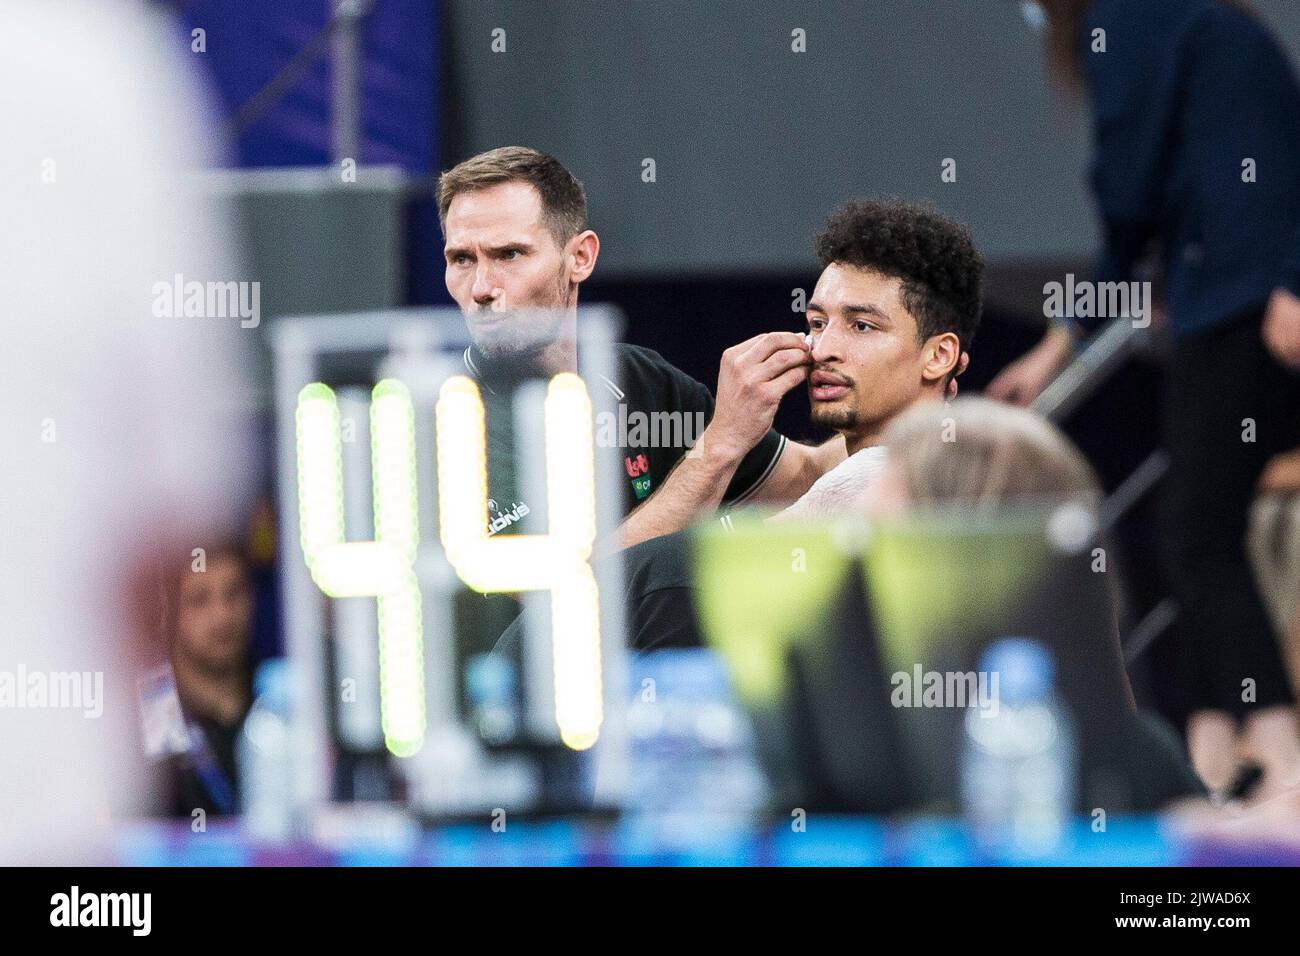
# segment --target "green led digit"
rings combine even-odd
[[[386,747],[397,756],[410,756],[423,745],[425,727],[421,601],[414,565],[419,538],[415,464],[414,410],[407,388],[391,378],[375,385],[371,406],[372,472],[375,541],[344,542],[342,456],[338,402],[333,391],[320,382],[305,386],[299,394],[296,418],[300,535],[304,557],[316,584],[330,597],[376,596],[378,609],[381,715]]]

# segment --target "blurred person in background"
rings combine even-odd
[[[170,592],[170,672],[178,705],[172,715],[181,717],[178,737],[184,747],[172,759],[173,780],[172,813],[188,817],[198,808],[211,815],[229,815],[238,809],[239,778],[236,758],[237,740],[252,702],[252,670],[249,651],[254,606],[247,562],[239,545],[227,543],[206,551],[202,567],[188,565],[174,578]]]
[[[1300,444],[1300,377],[1285,365],[1300,357],[1300,90],[1284,51],[1243,1],[1233,0],[1042,0],[1024,5],[1029,21],[1045,28],[1050,72],[1068,90],[1085,94],[1092,108],[1094,150],[1091,181],[1105,238],[1096,282],[1128,282],[1150,243],[1159,242],[1172,345],[1163,398],[1163,442],[1171,463],[1162,491],[1161,549],[1167,577],[1179,606],[1180,695],[1193,762],[1213,788],[1228,787],[1239,772],[1239,753],[1248,753],[1263,769],[1265,789],[1300,785],[1300,723],[1276,636],[1252,575],[1246,552],[1247,514],[1258,478],[1271,456]],[[993,398],[1027,405],[1043,390],[1098,321],[1059,319],[1035,348],[1003,370],[986,391]]]
[[[1020,507],[1083,505],[1097,522],[1102,493],[1100,483],[1084,456],[1063,433],[1039,414],[982,398],[961,398],[946,406],[918,404],[895,419],[884,434],[889,453],[881,476],[856,501],[870,517],[887,519],[929,508],[958,508],[963,515],[995,514]],[[1123,675],[1130,707],[1119,723],[1120,740],[1084,739],[1084,775],[1118,772],[1131,810],[1156,810],[1179,798],[1203,796],[1206,790],[1188,762],[1176,733],[1157,715],[1138,710],[1128,687],[1116,626],[1106,634],[1095,634],[1096,645],[1083,658],[1095,663],[1097,674]],[[1063,674],[1064,682],[1103,679],[1091,674]],[[1113,597],[1117,591],[1114,574],[1108,578]],[[1090,729],[1083,725],[1078,732],[1087,739]]]
[[[1251,558],[1262,595],[1272,616],[1275,628],[1283,640],[1284,656],[1294,686],[1300,686],[1300,447],[1272,458],[1261,476],[1258,494],[1252,506],[1249,540]]]
[[[1068,438],[1041,415],[981,398],[964,398],[945,407],[915,407],[892,421],[884,432],[889,453],[881,475],[869,491],[864,508],[872,515],[893,514],[924,506],[958,504],[970,515],[1018,504],[1082,502],[1095,514],[1101,500],[1100,482],[1090,464]],[[951,420],[952,428],[945,431],[945,420]]]
[[[133,2],[19,2],[0,5],[0,110],[6,118],[6,147],[0,154],[4,230],[0,230],[0,281],[10,319],[0,365],[7,407],[0,420],[6,467],[0,470],[0,551],[0,668],[42,675],[101,675],[101,711],[39,704],[0,707],[0,863],[109,862],[114,811],[136,809],[149,798],[131,746],[138,708],[132,682],[140,642],[161,616],[158,581],[143,582],[138,572],[163,554],[188,555],[194,546],[235,529],[235,517],[246,508],[251,447],[247,425],[246,336],[236,319],[156,315],[154,287],[179,273],[203,280],[237,280],[228,227],[195,195],[185,174],[209,161],[203,122],[214,115],[196,84],[187,38]]]

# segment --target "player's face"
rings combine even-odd
[[[575,299],[577,287],[570,284],[566,252],[544,224],[540,194],[529,182],[509,182],[457,195],[447,211],[445,225],[446,288],[464,312],[473,339],[486,354],[503,354],[522,351],[551,336],[555,329],[533,327],[539,321],[549,325],[549,320],[508,314],[521,309],[553,309],[558,311],[570,306]]]
[[[183,573],[180,589],[177,626],[177,638],[181,651],[198,665],[216,669],[224,669],[238,664],[246,653],[249,639],[252,605],[250,589],[242,563],[233,558],[220,556],[209,562],[205,571]]]
[[[813,421],[820,426],[847,433],[875,431],[922,395],[924,354],[915,319],[901,303],[902,280],[851,266],[832,264],[823,271],[805,313],[812,338],[813,369],[808,382]]]

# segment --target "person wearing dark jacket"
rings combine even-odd
[[[246,559],[238,546],[224,543],[207,551],[201,564],[192,565],[176,578],[171,627],[170,670],[180,711],[182,748],[167,761],[172,773],[171,814],[190,818],[197,808],[213,816],[231,815],[239,809],[239,769],[236,762],[237,742],[252,701],[252,665],[248,654],[252,623],[252,598]]]
[[[1245,549],[1248,509],[1259,474],[1271,456],[1300,443],[1300,377],[1286,366],[1300,357],[1300,91],[1283,49],[1244,3],[1236,0],[1043,0],[1030,8],[1046,28],[1049,59],[1066,86],[1083,91],[1091,105],[1094,149],[1091,182],[1105,239],[1094,281],[1132,282],[1135,266],[1152,244],[1158,245],[1172,350],[1163,399],[1163,439],[1171,461],[1162,501],[1161,557],[1179,609],[1180,661],[1192,759],[1210,786],[1226,786],[1236,771],[1237,730],[1271,787],[1300,783],[1300,728],[1277,640],[1255,585]],[[989,396],[1026,405],[1038,395],[1099,320],[1061,318],[1032,351],[1003,370],[988,388]]]

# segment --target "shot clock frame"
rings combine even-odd
[[[627,741],[623,717],[627,685],[619,560],[590,561],[595,541],[611,533],[620,521],[618,455],[595,440],[590,388],[613,379],[621,315],[610,307],[579,308],[577,327],[578,369],[525,383],[513,395],[516,473],[534,501],[544,501],[545,534],[489,533],[487,437],[481,387],[464,360],[471,341],[464,316],[455,308],[388,310],[374,313],[281,318],[272,330],[286,648],[295,680],[294,735],[296,800],[306,820],[338,799],[334,765],[340,750],[371,751],[395,771],[414,810],[434,818],[481,812],[509,797],[515,806],[536,807],[544,797],[537,753],[556,748],[580,753],[594,809],[617,806],[626,785]],[[537,749],[508,752],[487,746],[461,712],[454,595],[466,587],[483,594],[517,593],[524,607],[523,721]],[[332,706],[339,682],[351,678],[347,706]]]

